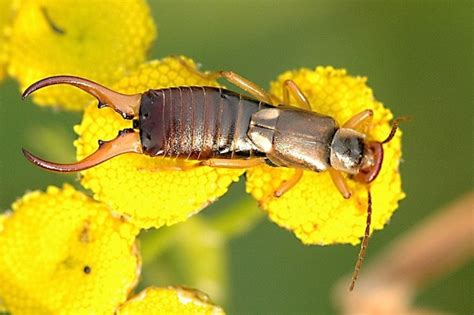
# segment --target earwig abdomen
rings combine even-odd
[[[179,87],[173,88],[147,91],[143,93],[139,116],[139,127],[143,153],[148,155],[197,160],[204,160],[214,158],[249,158],[255,156],[263,156],[248,137],[247,133],[252,114],[269,105],[263,103],[224,89],[209,87]]]

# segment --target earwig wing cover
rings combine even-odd
[[[359,243],[360,239],[364,234],[367,208],[367,187],[352,180],[346,179],[354,195],[349,200],[343,199],[331,180],[329,172],[319,173],[305,171],[303,177],[298,184],[280,198],[265,198],[285,180],[292,176],[294,170],[264,166],[251,168],[247,173],[247,191],[253,195],[275,223],[293,232],[303,242],[309,244]],[[389,132],[392,113],[374,98],[372,91],[366,84],[366,78],[349,76],[345,70],[338,70],[331,67],[319,67],[314,70],[306,69],[284,72],[271,86],[271,92],[281,97],[282,85],[284,81],[290,79],[294,80],[308,98],[314,111],[334,117],[340,124],[363,110],[370,109],[374,110],[374,117],[369,127],[368,138],[372,140],[383,141]],[[402,190],[399,169],[401,154],[401,132],[397,132],[392,142],[384,145],[385,157],[381,172],[370,188],[372,193],[373,203],[372,230],[382,229],[398,206],[398,202],[405,196]]]
[[[143,228],[156,227],[173,224],[185,220],[225,193],[231,183],[237,180],[244,170],[236,170],[201,167],[190,168],[185,171],[173,170],[177,165],[192,166],[192,162],[178,162],[173,160],[134,154],[127,154],[116,158],[83,172],[81,182],[83,186],[93,191],[95,198],[107,203],[116,211],[131,218],[136,225]],[[159,61],[152,61],[143,65],[135,72],[121,80],[113,89],[122,93],[131,94],[166,87],[188,85],[217,85],[216,81],[208,81],[190,71],[175,58],[166,58]],[[79,136],[75,144],[77,148],[77,156],[80,160],[97,149],[97,139],[107,140],[114,138],[119,130],[131,127],[131,122],[123,120],[109,108],[98,109],[92,104],[85,111],[81,124],[75,129]]]

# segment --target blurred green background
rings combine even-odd
[[[367,76],[377,98],[393,111],[396,116],[408,115],[414,118],[404,125],[402,176],[407,197],[384,230],[373,234],[368,252],[368,262],[400,234],[415,226],[437,209],[473,187],[473,104],[472,100],[473,74],[473,6],[471,2],[449,1],[251,1],[208,1],[149,1],[160,34],[152,49],[150,59],[159,58],[172,54],[184,54],[203,64],[203,69],[233,70],[267,88],[269,81],[285,70],[320,65],[330,65],[347,68],[350,74]],[[216,253],[220,266],[227,266],[217,278],[228,284],[227,298],[216,297],[230,314],[285,314],[302,313],[329,314],[335,312],[330,295],[332,286],[338,278],[351,272],[359,249],[352,246],[304,247],[292,234],[278,227],[263,216],[252,229],[231,240]],[[82,115],[39,108],[28,101],[22,103],[16,82],[9,78],[0,87],[1,147],[0,170],[0,209],[8,209],[13,201],[28,190],[43,189],[50,184],[60,185],[66,181],[75,182],[76,176],[52,174],[34,167],[22,157],[20,149],[25,146],[42,156],[63,161],[72,160],[74,155],[72,126],[80,121]],[[473,313],[474,273],[471,263],[432,283],[417,297],[416,304],[461,314]],[[191,269],[198,264],[199,252],[189,256],[169,249],[158,259],[151,258],[144,271],[144,283],[160,285],[186,283]],[[237,203],[250,206],[249,213],[255,211],[253,203],[245,193],[243,179],[221,199],[202,213],[203,217],[217,217]],[[186,247],[174,237],[168,247]]]

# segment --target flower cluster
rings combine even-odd
[[[141,271],[141,257],[136,241],[140,229],[105,203],[96,201],[66,184],[63,188],[49,187],[46,192],[35,191],[28,193],[13,204],[11,210],[0,216],[0,311],[18,314],[142,314],[146,313],[165,314],[223,314],[222,309],[212,304],[203,292],[179,287],[159,288],[150,287],[133,296]],[[19,81],[21,90],[42,77],[67,73],[86,77],[110,86],[142,63],[156,34],[156,30],[147,5],[143,0],[67,2],[45,0],[5,1],[0,1],[0,81],[8,74]],[[76,90],[53,87],[35,94],[34,102],[43,106],[54,106],[70,110],[83,110],[91,101],[90,96]]]
[[[284,181],[290,178],[295,170],[264,165],[243,169],[232,169],[197,166],[191,161],[155,158],[134,154],[125,154],[81,173],[81,185],[93,193],[93,198],[66,185],[62,188],[50,187],[44,192],[31,192],[13,204],[11,212],[0,217],[0,304],[13,313],[104,313],[141,314],[145,313],[216,314],[224,313],[198,291],[177,287],[146,289],[134,297],[130,296],[138,281],[141,268],[141,257],[136,245],[136,238],[141,229],[156,228],[184,221],[224,194],[232,183],[245,173],[247,192],[253,196],[272,221],[294,233],[303,243],[322,245],[340,243],[358,244],[364,233],[367,207],[367,186],[345,178],[354,195],[348,200],[342,198],[327,173],[304,172],[302,179],[289,191],[279,198],[271,197],[273,191]],[[73,74],[91,79],[122,93],[139,93],[147,90],[186,85],[219,86],[218,82],[200,75],[193,60],[183,57],[172,57],[145,62],[145,54],[157,33],[144,0],[125,0],[111,5],[108,1],[65,5],[53,0],[9,1],[0,5],[0,79],[7,73],[18,81],[22,89],[36,80],[55,74]],[[375,99],[364,77],[352,77],[345,70],[329,67],[284,72],[273,81],[269,92],[276,98],[281,98],[283,81],[291,79],[296,83],[309,100],[312,110],[333,117],[341,124],[362,110],[371,109],[375,113],[366,130],[368,139],[379,141],[386,137],[390,129],[391,112]],[[55,106],[70,110],[83,110],[82,122],[74,128],[79,137],[75,142],[78,160],[97,150],[98,140],[113,139],[119,130],[131,127],[131,122],[124,120],[109,108],[98,109],[96,101],[74,88],[61,86],[45,89],[35,94],[34,101],[40,105]],[[392,141],[384,146],[385,157],[382,171],[370,187],[373,197],[372,229],[382,229],[404,196],[398,169],[401,156],[401,133],[397,133]]]
[[[8,310],[15,314],[45,314],[49,313],[80,314],[110,314],[116,312],[122,314],[146,314],[141,310],[159,310],[160,314],[179,313],[196,313],[207,314],[222,313],[221,309],[211,304],[205,295],[193,290],[178,288],[149,288],[134,297],[128,297],[138,282],[141,268],[141,260],[136,241],[139,230],[122,217],[113,214],[110,208],[103,203],[99,203],[67,184],[63,188],[49,187],[45,193],[38,191],[28,193],[13,204],[11,213],[0,216],[0,295]]]

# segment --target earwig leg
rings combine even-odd
[[[196,168],[200,166],[200,162],[196,162],[198,163],[190,164],[185,165],[187,164],[182,163],[171,165],[159,165],[151,167],[141,168],[138,169],[138,171],[145,172],[150,172],[171,171],[188,171]]]
[[[231,71],[218,71],[206,72],[204,73],[195,68],[190,66],[184,59],[178,58],[181,64],[188,69],[188,71],[192,72],[207,80],[215,80],[219,78],[225,79],[231,83],[245,91],[260,101],[270,104],[273,104],[271,95],[262,88],[256,84],[245,78]]]
[[[356,129],[364,123],[373,117],[373,111],[369,109],[361,112],[357,114],[352,117],[341,126],[344,128]]]
[[[360,250],[353,274],[351,283],[349,289],[351,291],[353,290],[364,260],[367,248],[370,235],[371,218],[372,212],[372,203],[370,190],[368,190],[368,205],[367,212],[366,227],[363,240],[362,241]]]
[[[149,172],[160,171],[186,171],[202,166],[219,167],[224,168],[239,169],[253,167],[263,163],[263,160],[259,159],[240,160],[222,159],[210,159],[208,160],[198,161],[194,164],[188,165],[181,164],[169,165],[162,165],[151,168],[144,168],[139,171]]]
[[[311,107],[309,101],[304,94],[293,80],[286,80],[285,82],[284,80],[282,91],[283,89],[283,101],[285,105],[290,105],[290,92],[296,100],[299,106],[303,108],[304,109],[311,111]]]
[[[261,159],[236,160],[230,159],[208,159],[210,160],[205,160],[200,162],[199,165],[202,166],[218,167],[225,168],[233,168],[237,169],[242,168],[247,168],[256,166],[262,164],[264,161]]]
[[[279,198],[284,194],[294,187],[300,180],[302,178],[303,174],[304,173],[302,169],[295,169],[295,172],[292,177],[285,181],[281,183],[279,187],[261,201],[261,204],[264,204],[268,202],[272,199],[275,198]]]
[[[277,198],[281,197],[281,196],[295,186],[303,176],[303,170],[301,169],[295,169],[295,172],[293,176],[289,179],[285,181],[273,192],[273,196]]]
[[[328,168],[328,170],[332,180],[336,187],[345,199],[349,199],[350,198],[352,194],[344,178],[341,173],[333,168]]]
[[[272,105],[272,99],[270,95],[262,88],[256,84],[241,76],[231,71],[219,71],[219,76],[227,80],[236,86],[242,89],[259,100]]]

